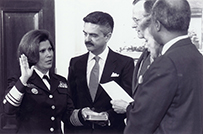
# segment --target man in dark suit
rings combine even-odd
[[[115,81],[119,85],[131,96],[131,88],[132,78],[134,63],[133,59],[126,56],[121,55],[111,50],[107,45],[112,33],[114,24],[113,19],[109,14],[102,12],[92,12],[83,18],[84,22],[84,31],[85,43],[87,48],[89,52],[83,55],[76,57],[72,58],[70,62],[68,80],[68,84],[72,93],[72,98],[76,109],[74,111],[70,119],[71,124],[74,126],[72,131],[71,128],[66,125],[66,132],[68,133],[69,131],[83,134],[86,133],[94,133],[98,134],[103,133],[123,133],[124,127],[124,122],[125,114],[117,114],[112,108],[110,102],[111,99],[101,86],[99,83],[106,83],[111,81]],[[90,121],[86,118],[92,115],[105,115],[108,119],[105,121],[97,120],[99,121]],[[94,70],[96,77],[92,75],[93,70]],[[95,57],[99,57],[98,59]]]
[[[133,3],[133,11],[132,15],[133,23],[132,28],[136,30],[138,38],[143,39],[143,37],[146,41],[145,46],[145,48],[138,60],[137,59],[136,65],[134,69],[133,75],[132,86],[132,93],[134,94],[137,87],[140,81],[142,81],[142,78],[146,71],[150,65],[159,54],[160,45],[155,42],[155,41],[148,38],[148,27],[150,23],[150,15],[152,7],[155,1],[156,0],[134,0]],[[122,100],[111,100],[112,106],[117,113],[124,113],[126,112],[126,108],[130,104]]]
[[[203,57],[201,54],[191,42],[190,38],[187,35],[187,33],[190,21],[190,15],[191,13],[189,3],[185,0],[158,0],[154,5],[152,12],[152,21],[150,27],[151,33],[156,41],[163,46],[162,55],[155,60],[148,69],[143,77],[142,83],[138,85],[134,98],[135,100],[127,109],[127,125],[123,134],[132,134],[136,132],[138,134],[144,134],[142,133],[150,134],[154,133],[159,134],[203,134],[203,85]]]
[[[153,61],[158,55],[154,56],[152,52],[151,54],[151,49],[147,46],[150,46],[146,44],[157,44],[156,42],[148,42],[148,38],[147,38],[146,34],[148,30],[147,28],[150,22],[150,15],[152,7],[155,1],[156,0],[134,0],[133,3],[133,15],[132,13],[133,23],[132,28],[136,29],[137,33],[139,38],[142,39],[144,38],[146,40],[145,47],[146,48],[141,55],[136,64],[136,66],[134,70],[133,79],[132,89],[134,94],[134,92],[139,82],[139,79],[143,79],[140,77],[142,77],[150,65]],[[152,49],[156,49],[155,47]],[[152,45],[154,46],[156,45]]]

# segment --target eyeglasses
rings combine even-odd
[[[135,18],[133,18],[134,23],[137,25],[138,25],[140,21],[141,21],[143,17],[139,19]]]
[[[149,14],[147,14],[143,15],[141,18],[137,19],[139,18],[133,18],[133,22],[134,21],[136,25],[138,25],[140,21],[144,18],[149,16]]]

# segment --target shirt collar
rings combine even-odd
[[[102,53],[98,55],[100,58],[100,59],[105,61],[107,57],[109,50],[109,48],[107,46]],[[89,51],[89,55],[88,62],[92,60],[95,56],[91,51]]]
[[[162,51],[162,55],[164,55],[169,48],[174,44],[180,40],[188,38],[188,35],[182,35],[184,36],[179,36],[171,40],[164,45]]]
[[[48,73],[44,74],[36,68],[34,68],[35,72],[38,74],[41,79],[42,79],[44,75],[45,75],[49,76],[47,77],[50,78],[49,73],[49,71],[46,72]]]

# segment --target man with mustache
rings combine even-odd
[[[121,55],[113,51],[108,47],[107,48],[107,43],[110,39],[113,31],[114,24],[113,19],[109,14],[102,12],[97,11],[89,14],[84,18],[84,30],[83,28],[85,43],[88,51],[89,52],[80,56],[72,58],[70,62],[68,80],[69,87],[72,93],[72,97],[75,107],[75,109],[70,119],[72,126],[70,127],[65,123],[67,133],[71,132],[84,134],[85,133],[95,133],[99,134],[104,133],[117,133],[115,134],[123,133],[124,127],[125,126],[123,120],[125,118],[125,114],[117,114],[112,108],[110,101],[111,99],[101,86],[99,83],[106,83],[111,81],[115,81],[119,85],[131,96],[132,75],[133,73],[134,63],[133,59],[126,56]],[[106,121],[90,121],[85,118],[92,115],[100,115],[108,117]],[[93,77],[93,72],[95,72]]]

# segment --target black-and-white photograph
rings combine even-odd
[[[0,0],[0,134],[7,134],[120,134],[203,134],[203,0],[198,0]]]

